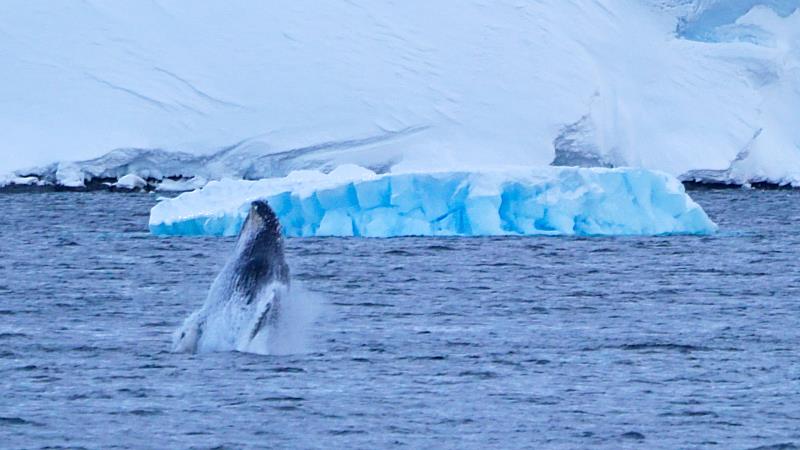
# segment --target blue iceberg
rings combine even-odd
[[[412,236],[562,235],[599,236],[624,235],[705,234],[714,233],[717,228],[701,207],[688,196],[680,182],[669,174],[641,169],[599,169],[547,167],[503,170],[389,174],[379,175],[361,167],[343,166],[328,174],[312,171],[296,171],[285,177],[255,181],[225,180],[212,182],[201,189],[161,201],[151,211],[149,229],[155,235],[203,235],[228,236],[237,234],[247,214],[249,203],[257,199],[267,200],[279,217],[285,234],[292,237],[321,236],[354,236],[377,237]]]

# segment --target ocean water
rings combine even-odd
[[[303,328],[306,339],[290,354],[264,356],[240,353],[170,354],[171,334],[188,314],[201,305],[210,284],[232,248],[232,238],[158,238],[147,234],[147,216],[156,196],[146,194],[66,193],[0,194],[0,448],[687,448],[792,448],[800,444],[800,221],[800,191],[692,191],[722,230],[712,237],[288,239],[287,254],[294,281],[309,292],[299,304],[316,314]]]

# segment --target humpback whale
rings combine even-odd
[[[249,212],[238,237],[233,254],[213,283],[203,306],[187,318],[184,324],[174,335],[173,350],[179,352],[227,351],[231,350],[263,353],[270,333],[277,326],[282,302],[287,296],[290,281],[289,270],[284,258],[283,241],[280,224],[274,212],[265,201],[255,201],[250,205]]]

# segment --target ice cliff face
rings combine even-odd
[[[800,183],[800,0],[576,0],[342,1],[280,0],[271,2],[109,1],[102,0],[39,2],[10,0],[0,3],[0,133],[0,174],[36,164],[41,167],[1,177],[6,183],[34,173],[44,181],[79,186],[90,178],[119,178],[131,173],[143,178],[178,176],[198,180],[282,176],[295,169],[330,168],[352,162],[378,171],[447,170],[515,164],[530,166],[548,165],[631,166],[660,170],[690,179]],[[58,160],[89,160],[83,163],[46,164]],[[96,159],[113,149],[129,149]]]

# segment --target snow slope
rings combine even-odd
[[[689,198],[678,180],[666,174],[638,169],[524,168],[475,172],[440,172],[379,175],[357,166],[344,165],[327,174],[314,171],[293,172],[286,177],[251,181],[233,180],[213,181],[201,189],[161,201],[151,210],[150,231],[158,235],[237,235],[254,200],[266,199],[281,221],[284,233],[290,236],[353,236],[384,237],[418,235],[619,235],[706,234],[715,232],[716,226],[699,206]]]
[[[3,180],[36,173],[46,181],[78,186],[92,177],[135,175],[144,178],[177,175],[205,179],[279,177],[295,169],[330,168],[352,162],[379,171],[446,170],[514,164],[538,166],[556,164],[648,167],[688,178],[800,183],[800,23],[799,0],[449,0],[437,1],[295,0],[255,1],[119,0],[48,1],[8,0],[0,3],[0,134],[0,174],[38,164]],[[127,149],[108,158],[93,159],[115,149]],[[88,159],[86,164],[45,164]]]

